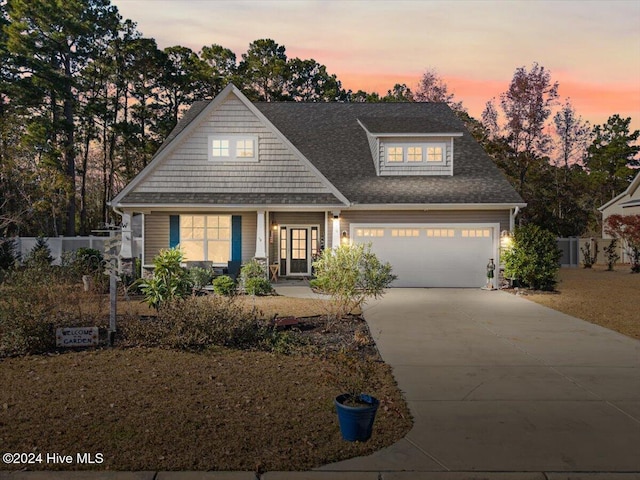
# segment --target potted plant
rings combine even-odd
[[[371,436],[376,413],[380,403],[378,399],[373,396],[363,392],[370,388],[374,370],[374,360],[351,352],[338,354],[335,359],[335,371],[332,375],[335,383],[345,392],[335,397],[334,402],[337,412],[340,429],[343,439],[347,441],[367,441]]]

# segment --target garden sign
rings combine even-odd
[[[64,328],[58,328],[56,331],[56,345],[59,347],[85,347],[98,345],[99,334],[98,331],[98,327],[68,327]]]

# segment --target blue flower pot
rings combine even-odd
[[[379,400],[374,397],[364,394],[360,394],[358,398],[364,405],[352,406],[344,405],[344,401],[351,396],[348,394],[342,394],[335,398],[335,403],[337,411],[340,428],[343,439],[347,441],[366,441],[371,437],[374,420],[379,404]]]

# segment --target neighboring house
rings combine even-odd
[[[112,206],[127,219],[136,212],[144,215],[144,242],[143,265],[149,268],[160,249],[180,245],[189,261],[205,261],[217,265],[259,258],[278,266],[280,276],[310,276],[312,257],[323,248],[331,248],[342,242],[369,242],[382,260],[390,261],[398,278],[394,285],[418,287],[481,287],[486,281],[486,267],[490,258],[498,261],[501,232],[512,230],[516,213],[525,203],[445,103],[252,103],[231,84],[212,101],[195,103],[162,145],[149,165],[112,200]]]
[[[602,212],[603,220],[603,238],[611,238],[604,230],[606,223],[608,217],[615,214],[624,215],[633,215],[640,214],[640,171],[625,191],[608,202],[599,208],[599,211]]]
[[[603,231],[602,235],[604,239],[609,239],[613,237],[606,233],[606,221],[608,217],[615,214],[624,215],[635,215],[640,214],[640,171],[625,191],[608,202],[598,209],[602,213],[603,219]],[[621,256],[621,262],[626,263],[630,262],[629,254],[626,247],[626,243],[619,245]]]

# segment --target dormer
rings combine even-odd
[[[419,117],[359,117],[358,121],[360,125],[366,132],[376,170],[378,176],[449,176],[453,175],[454,143],[454,138],[463,136],[463,132],[456,132],[438,122]]]

